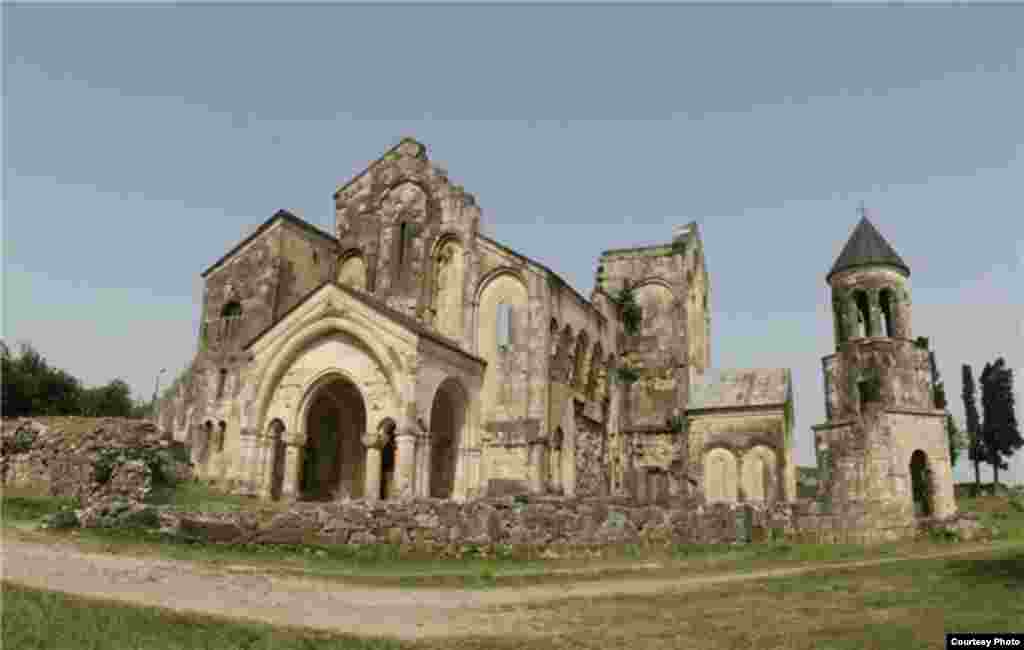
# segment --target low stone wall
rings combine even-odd
[[[715,504],[703,505],[677,503],[670,506],[638,506],[622,499],[591,498],[532,497],[526,503],[510,499],[485,499],[459,503],[430,499],[370,503],[363,501],[320,503],[297,503],[283,513],[250,511],[210,515],[161,509],[161,520],[165,530],[186,537],[216,542],[281,544],[350,545],[392,544],[429,553],[445,553],[464,545],[488,548],[503,546],[557,549],[635,544],[649,547],[676,544],[723,544],[776,541],[827,543],[872,543],[915,535],[914,524],[877,528],[852,525],[841,515],[820,512],[820,504],[805,502],[775,504],[771,506]]]
[[[192,474],[189,464],[180,460],[188,455],[183,446],[168,439],[150,421],[119,418],[39,417],[0,420],[0,473],[3,485],[48,495],[79,498],[83,503],[118,497],[134,500],[144,500],[153,488],[155,471],[168,484],[190,479]]]

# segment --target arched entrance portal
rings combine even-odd
[[[454,492],[455,474],[457,459],[457,451],[461,441],[465,424],[467,400],[465,391],[455,379],[447,379],[440,385],[435,396],[431,410],[430,433],[431,437],[430,454],[430,496],[437,498],[451,498]]]
[[[921,450],[917,450],[912,454],[909,467],[911,478],[914,512],[915,516],[924,517],[930,517],[933,511],[932,496],[932,482],[926,454]]]
[[[302,498],[308,500],[327,500],[344,496],[359,498],[363,496],[365,476],[365,452],[360,438],[366,429],[366,410],[360,391],[347,379],[337,376],[315,388],[306,411],[306,442],[300,486]]]

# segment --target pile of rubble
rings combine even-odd
[[[185,447],[159,432],[155,424],[149,421],[120,418],[39,417],[0,420],[0,474],[4,486],[47,495],[76,499],[83,507],[77,517],[82,523],[102,521],[109,516],[103,513],[120,504],[126,505],[117,512],[139,511],[145,508],[142,504],[157,485],[172,485],[192,478],[192,470]],[[70,525],[71,515],[64,513],[52,518],[61,525]]]

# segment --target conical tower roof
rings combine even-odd
[[[899,269],[909,276],[910,272],[909,268],[894,249],[884,238],[866,216],[862,215],[861,219],[840,254],[827,277],[828,282],[835,273],[856,267],[884,265],[894,267]]]

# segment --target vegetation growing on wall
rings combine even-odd
[[[640,375],[639,371],[628,365],[624,364],[616,368],[615,375],[620,382],[626,385],[634,383],[639,379]]]
[[[685,419],[679,415],[672,415],[666,419],[666,426],[671,433],[678,434],[683,432]]]
[[[642,318],[642,312],[639,306],[636,302],[634,293],[631,287],[627,284],[611,299],[617,306],[623,321],[624,329],[627,335],[633,336],[639,333],[640,326]]]

